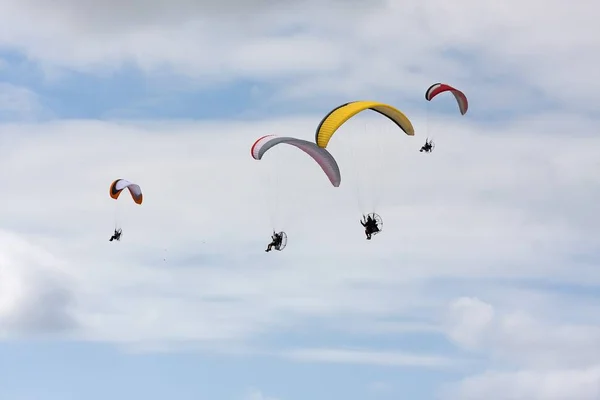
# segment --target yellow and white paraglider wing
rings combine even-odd
[[[341,180],[341,175],[339,167],[333,156],[325,149],[319,147],[313,143],[308,141],[289,137],[283,137],[272,135],[268,135],[260,138],[252,145],[251,150],[252,157],[257,160],[261,160],[264,154],[273,147],[280,144],[286,144],[291,145],[301,150],[313,158],[325,173],[334,187],[339,187]]]
[[[408,118],[399,110],[389,105],[383,103],[371,101],[356,101],[344,104],[334,109],[324,117],[322,121],[318,125],[315,136],[315,141],[318,146],[322,148],[326,148],[332,136],[344,123],[355,115],[365,110],[369,109],[379,113],[388,118],[404,131],[408,136],[414,136],[414,127]]]
[[[117,179],[111,184],[109,192],[111,198],[117,200],[124,189],[127,188],[131,195],[131,196],[135,203],[141,205],[143,201],[143,195],[140,186],[134,183],[128,181],[124,179]]]

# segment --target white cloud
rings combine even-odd
[[[465,298],[461,298],[452,303],[450,308],[453,324],[449,333],[450,337],[462,345],[469,348],[478,346],[481,339],[489,334],[490,326],[494,316],[494,311],[492,306],[483,302],[478,299]]]
[[[0,167],[5,195],[0,215],[4,230],[3,268],[0,272],[0,319],[4,338],[30,333],[62,332],[82,339],[117,343],[138,351],[195,348],[244,353],[257,350],[268,335],[319,321],[316,335],[330,329],[341,333],[334,349],[321,344],[287,343],[293,352],[266,346],[266,353],[298,360],[383,365],[447,365],[447,356],[353,349],[350,335],[446,334],[457,347],[488,362],[488,373],[475,372],[454,388],[452,400],[473,398],[546,400],[572,394],[578,399],[595,398],[600,340],[599,309],[577,294],[505,287],[507,282],[538,280],[553,284],[599,286],[600,276],[595,261],[576,261],[576,255],[597,253],[598,199],[597,122],[574,113],[595,112],[600,40],[594,20],[598,8],[592,1],[575,6],[556,0],[523,4],[513,0],[501,3],[416,1],[304,3],[220,2],[165,1],[139,8],[139,2],[58,2],[49,7],[36,0],[0,3],[0,46],[16,50],[60,77],[61,69],[109,74],[125,65],[136,65],[147,73],[175,73],[198,83],[216,85],[241,79],[259,79],[278,86],[274,101],[331,96],[380,98],[419,97],[432,81],[447,81],[465,89],[472,103],[467,118],[431,119],[428,132],[423,117],[403,104],[421,136],[409,139],[373,123],[384,144],[381,184],[385,184],[384,233],[368,244],[361,235],[349,166],[355,161],[342,151],[343,139],[331,145],[344,173],[342,188],[334,191],[309,159],[291,150],[281,150],[279,164],[286,177],[278,187],[290,190],[277,203],[283,212],[273,216],[288,232],[291,241],[283,253],[264,255],[263,248],[272,227],[264,195],[277,193],[264,187],[254,174],[271,164],[251,160],[247,149],[255,138],[271,131],[309,139],[320,115],[256,122],[161,122],[137,124],[85,121],[0,125]],[[147,195],[142,208],[122,201],[123,242],[108,243],[114,216],[106,185],[119,176],[139,182]],[[26,89],[5,85],[0,92],[0,112],[10,117],[31,118],[39,113],[37,96]],[[520,119],[496,115],[495,126],[471,123],[471,116],[532,107],[554,110]],[[418,153],[423,131],[435,136],[438,147],[431,157]],[[367,137],[358,147],[366,168],[375,168]],[[253,400],[265,399],[258,391]]]
[[[305,349],[291,350],[283,353],[284,357],[305,362],[318,362],[373,365],[388,366],[436,367],[448,367],[458,363],[454,360],[442,357],[414,354],[392,351],[379,351],[381,352],[343,349],[331,349],[320,348],[316,349]]]
[[[597,364],[600,354],[600,325],[597,321],[586,324],[574,324],[563,321],[549,321],[528,312],[529,305],[524,302],[519,309],[508,312],[496,312],[493,306],[478,299],[461,298],[455,301],[450,307],[448,333],[453,340],[471,350],[477,351],[492,361],[486,372],[477,373],[446,389],[444,394],[451,400],[467,400],[485,398],[493,400],[539,400],[596,399],[600,394],[600,370]]]
[[[49,112],[42,106],[36,93],[27,88],[0,82],[0,119],[9,119],[30,120],[34,119]],[[2,68],[2,62],[0,62],[0,68]]]
[[[246,400],[278,400],[277,398],[273,397],[267,396],[261,391],[257,389],[251,389],[246,397]]]
[[[476,299],[462,298],[452,304],[449,320],[453,322],[448,327],[451,338],[461,345],[472,349],[477,345],[479,351],[483,351],[496,360],[521,366],[554,368],[568,367],[579,368],[589,366],[596,362],[600,356],[600,326],[593,320],[587,324],[576,324],[561,320],[556,321],[546,320],[532,314],[527,304],[516,310],[497,313],[491,305]]]
[[[48,9],[41,1],[4,1],[0,14],[1,37],[4,45],[21,51],[44,64],[107,73],[121,66],[132,63],[149,72],[176,71],[210,85],[238,78],[270,80],[289,77],[280,96],[287,97],[340,94],[346,97],[364,97],[410,95],[420,99],[425,88],[434,81],[449,81],[469,91],[474,113],[505,108],[515,109],[558,101],[571,108],[593,110],[599,79],[596,56],[600,49],[600,38],[593,20],[598,7],[592,2],[583,2],[575,8],[558,0],[532,3],[526,7],[516,0],[506,1],[500,4],[463,0],[451,4],[440,0],[423,3],[417,0],[399,3],[395,1],[357,2],[350,7],[346,2],[309,2],[275,5],[271,2],[243,3],[252,13],[231,2],[156,1],[139,9],[137,1],[92,4],[64,1]]]
[[[598,284],[600,276],[596,269],[569,263],[573,244],[596,249],[590,217],[596,215],[595,188],[588,183],[598,141],[594,136],[571,137],[567,143],[548,128],[547,139],[539,143],[528,123],[517,123],[492,137],[476,136],[481,127],[446,123],[445,140],[440,140],[434,156],[419,154],[420,140],[382,132],[380,137],[386,144],[384,172],[380,180],[387,192],[381,213],[385,221],[385,232],[369,244],[362,237],[348,159],[335,142],[332,148],[345,173],[340,190],[332,189],[320,170],[303,154],[282,148],[278,152],[284,178],[277,187],[284,191],[280,206],[288,220],[289,247],[282,253],[265,255],[263,250],[272,227],[262,199],[265,193],[279,193],[262,185],[254,168],[276,166],[277,156],[257,162],[249,157],[249,147],[254,139],[278,126],[281,133],[304,138],[318,118],[258,122],[133,124],[83,121],[1,126],[3,171],[15,171],[2,177],[6,195],[0,215],[5,227],[21,234],[43,236],[46,249],[64,260],[76,300],[74,308],[85,339],[137,344],[230,342],[249,343],[271,333],[313,320],[328,319],[327,329],[353,330],[359,321],[373,333],[401,329],[382,322],[391,317],[413,322],[413,330],[429,331],[449,294],[437,281],[451,278],[469,288],[472,279],[543,278],[549,281]],[[115,203],[106,195],[109,182],[121,176],[141,184],[147,196],[141,208],[121,198],[124,235],[122,243],[109,243]],[[453,330],[455,339],[475,335],[463,326]],[[338,136],[363,130],[351,122]],[[484,328],[485,318],[472,326]],[[38,206],[42,194],[45,207]],[[577,164],[569,162],[576,154]]]
[[[61,270],[61,262],[42,248],[8,232],[0,232],[0,333],[3,337],[37,335],[45,335],[55,333],[63,333],[76,327],[76,323],[71,313],[74,306],[67,278]]]
[[[600,367],[596,366],[590,368],[578,369],[562,369],[539,371],[521,371],[512,373],[496,372],[490,372],[465,379],[458,390],[452,393],[449,398],[455,400],[478,400],[483,398],[491,400],[568,400],[572,399],[585,400],[594,400],[600,398]]]

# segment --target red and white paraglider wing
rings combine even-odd
[[[283,137],[272,135],[268,135],[260,138],[252,145],[251,150],[252,157],[257,160],[261,160],[264,154],[269,150],[280,144],[285,144],[293,146],[301,150],[308,155],[318,164],[329,179],[331,183],[334,187],[339,187],[341,180],[341,175],[339,167],[335,159],[326,149],[318,147],[315,143],[290,137]]]
[[[441,83],[436,83],[429,87],[425,94],[426,101],[430,101],[439,94],[449,91],[453,94],[458,104],[461,115],[465,115],[468,109],[468,102],[467,98],[464,93],[453,87],[449,85]]]

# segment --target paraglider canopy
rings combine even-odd
[[[109,191],[110,197],[116,200],[118,199],[122,191],[126,188],[128,189],[130,193],[132,198],[136,204],[141,205],[143,201],[143,195],[140,186],[124,179],[118,179],[113,181],[110,187]]]
[[[330,111],[322,120],[318,126],[315,135],[315,141],[318,146],[322,148],[326,148],[334,133],[348,120],[357,114],[361,112],[369,109],[378,113],[386,117],[396,124],[406,135],[414,136],[414,127],[408,118],[399,110],[389,105],[383,103],[372,101],[356,101],[343,104]]]
[[[285,144],[293,146],[301,150],[312,158],[323,170],[334,187],[339,187],[341,182],[341,175],[339,167],[335,159],[326,149],[318,147],[316,144],[305,140],[288,137],[284,137],[272,135],[266,135],[255,141],[251,148],[251,155],[256,160],[261,160],[264,154],[271,149],[280,144]]]
[[[465,115],[468,109],[468,102],[467,98],[464,93],[453,87],[447,84],[441,83],[435,83],[428,88],[425,94],[426,101],[430,101],[439,94],[450,91],[454,96],[458,104],[461,115]]]

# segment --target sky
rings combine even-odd
[[[0,178],[4,189],[0,211],[0,400],[163,400],[600,400],[600,317],[599,156],[600,29],[597,24],[598,6],[590,1],[541,0],[490,2],[471,0],[361,0],[282,1],[127,0],[5,0],[0,3]],[[258,162],[250,157],[250,145],[262,135],[273,134],[311,140],[321,118],[337,105],[356,100],[373,100],[395,105],[411,119],[417,133],[410,138],[382,116],[367,111],[346,122],[328,146],[341,168],[342,185],[334,189],[313,160],[291,146],[277,146]],[[440,81],[465,91],[471,106],[464,117],[448,92],[427,103],[424,90]],[[108,197],[109,184],[120,177],[141,185],[145,202],[139,207],[125,194],[116,201]],[[362,213],[374,211],[384,219],[383,231],[368,242],[358,221]],[[273,229],[286,231],[289,241],[285,251],[264,253]],[[417,151],[429,136],[437,145],[432,155]],[[108,242],[116,223],[124,229],[121,242]]]

